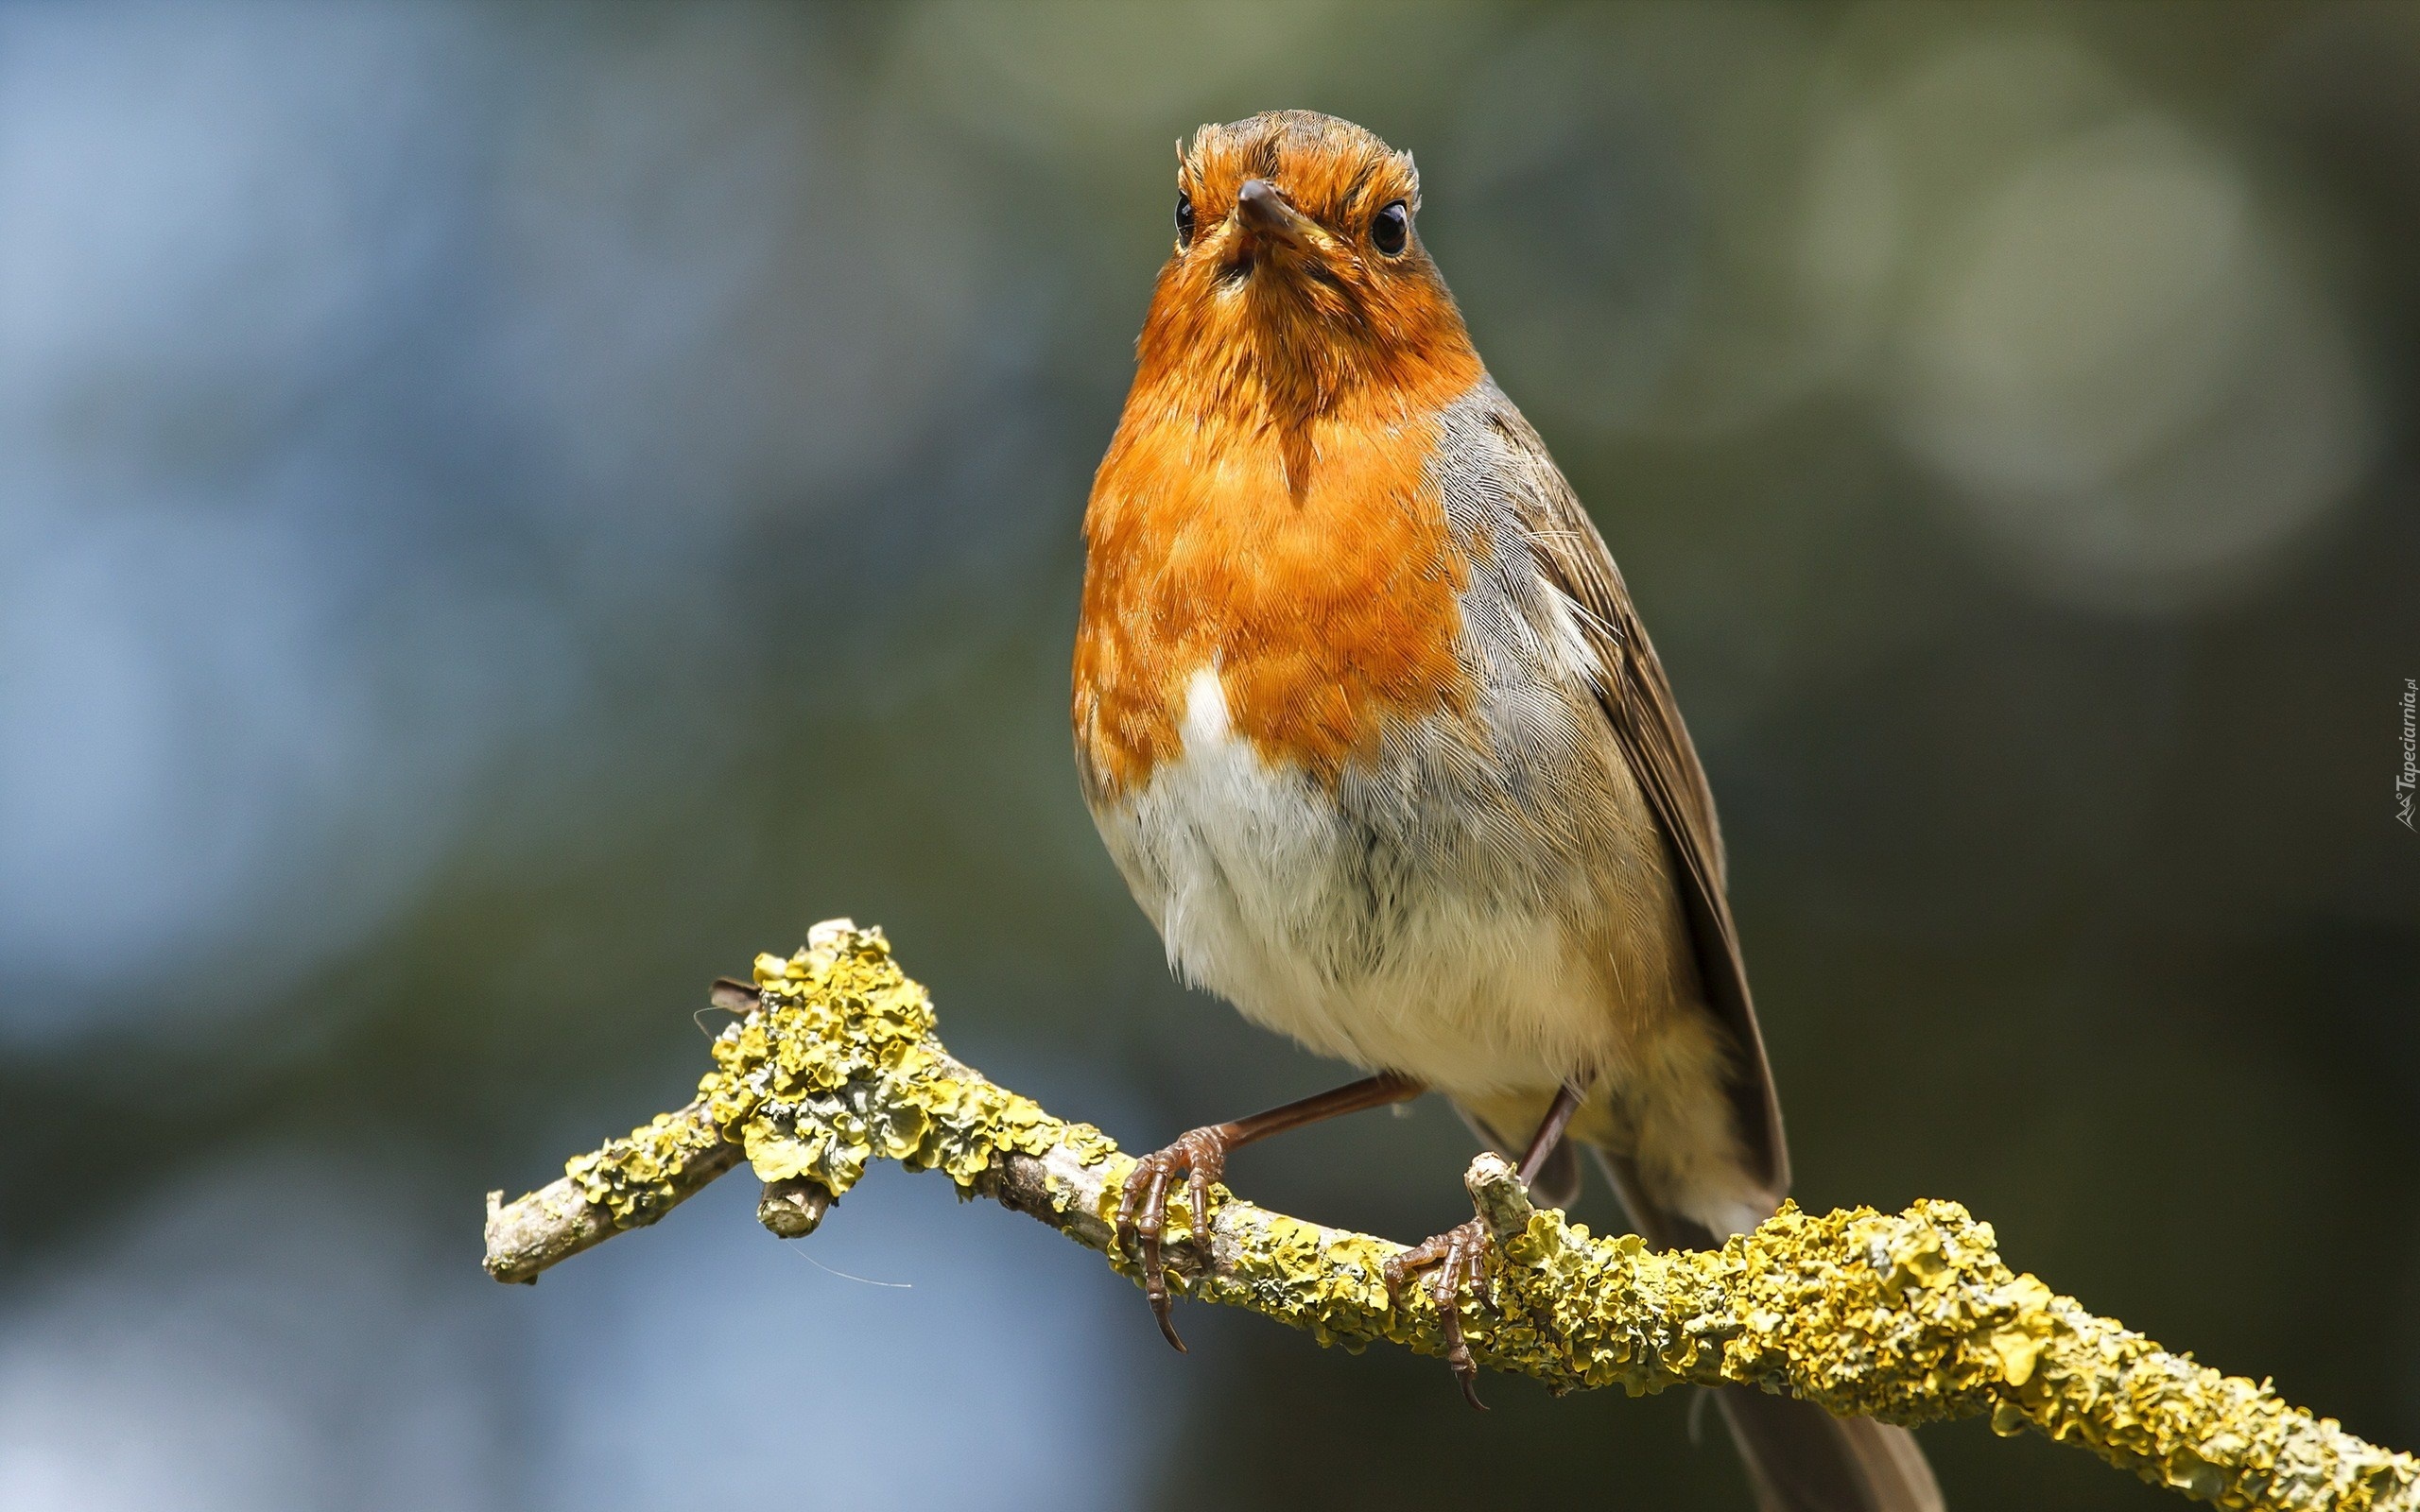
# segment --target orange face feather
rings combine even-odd
[[[1219,671],[1231,728],[1273,762],[1295,763],[1331,783],[1356,755],[1371,751],[1390,721],[1463,707],[1469,691],[1454,652],[1465,563],[1426,471],[1439,412],[1484,375],[1457,308],[1415,237],[1390,251],[1373,231],[1389,206],[1417,209],[1412,163],[1360,129],[1326,117],[1287,112],[1198,132],[1179,173],[1195,226],[1161,271],[1138,349],[1137,378],[1094,486],[1086,521],[1088,564],[1075,664],[1075,730],[1088,781],[1108,796],[1130,791],[1177,751],[1188,681],[1206,665]]]

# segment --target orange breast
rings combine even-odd
[[[1111,798],[1141,785],[1158,764],[1178,754],[1188,682],[1202,666],[1218,667],[1232,728],[1272,762],[1298,764],[1330,784],[1356,755],[1372,753],[1389,721],[1466,709],[1471,690],[1454,651],[1467,564],[1424,467],[1436,438],[1435,413],[1319,417],[1283,438],[1271,426],[1195,412],[1138,392],[1099,471],[1087,518],[1088,563],[1075,661],[1074,721],[1080,753],[1097,790]]]

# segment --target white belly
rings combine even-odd
[[[1539,877],[1455,837],[1468,833],[1431,815],[1359,816],[1307,776],[1274,768],[1231,729],[1217,675],[1204,668],[1189,684],[1182,759],[1163,764],[1140,791],[1098,815],[1105,837],[1184,979],[1224,996],[1251,1020],[1357,1066],[1414,1075],[1462,1102],[1554,1087],[1571,1074],[1612,1068],[1619,1058],[1620,1020],[1608,1001],[1607,971],[1575,942],[1569,913],[1585,905],[1583,878]]]

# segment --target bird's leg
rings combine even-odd
[[[1405,1280],[1425,1271],[1430,1274],[1428,1287],[1446,1344],[1446,1359],[1468,1403],[1477,1410],[1487,1410],[1476,1391],[1477,1367],[1467,1344],[1459,1309],[1459,1296],[1466,1281],[1483,1300],[1493,1301],[1493,1289],[1486,1253],[1488,1234],[1477,1217],[1396,1255],[1386,1263],[1383,1275],[1392,1305],[1399,1305]],[[1516,1171],[1526,1188],[1552,1155],[1585,1095],[1586,1080],[1567,1081],[1559,1090]]]
[[[1551,1157],[1584,1098],[1588,1080],[1566,1081],[1559,1090],[1517,1169],[1518,1177],[1525,1188],[1530,1184]]]
[[[1409,1100],[1424,1091],[1424,1084],[1393,1074],[1384,1074],[1239,1120],[1193,1129],[1160,1150],[1140,1158],[1123,1186],[1116,1226],[1118,1244],[1133,1247],[1142,1269],[1146,1295],[1165,1337],[1180,1352],[1186,1349],[1173,1325],[1161,1245],[1169,1186],[1181,1172],[1186,1177],[1195,1235],[1205,1265],[1209,1263],[1208,1209],[1211,1185],[1222,1177],[1226,1156],[1238,1147],[1307,1125],[1352,1112]]]

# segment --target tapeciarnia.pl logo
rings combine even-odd
[[[2420,785],[2420,736],[2416,736],[2416,706],[2420,706],[2420,679],[2406,677],[2399,703],[2400,720],[2401,767],[2394,780],[2397,818],[2407,829],[2420,833],[2414,822],[2415,787]]]

